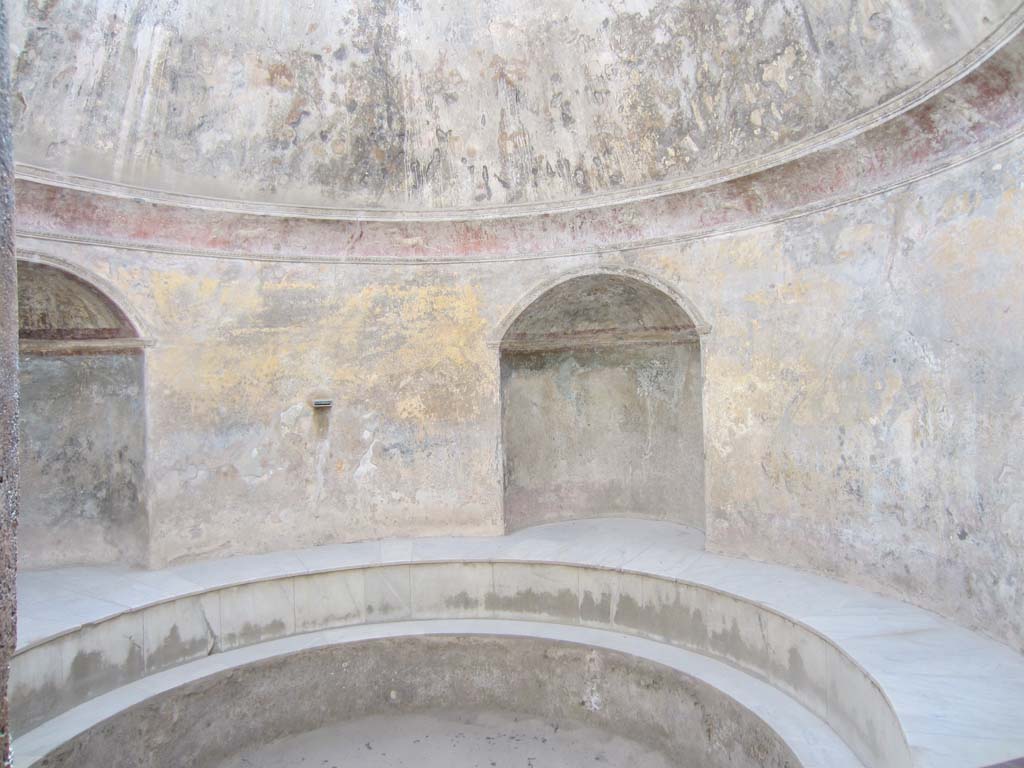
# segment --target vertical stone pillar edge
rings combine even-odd
[[[10,74],[7,35],[7,16],[6,3],[0,2],[0,766],[8,768],[11,764],[7,692],[10,662],[16,643],[16,607],[15,576],[17,551],[15,538],[18,506],[18,321],[16,271],[13,237],[14,185],[10,107]]]

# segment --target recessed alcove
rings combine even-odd
[[[21,517],[19,523],[19,560],[22,568],[109,563],[145,564],[148,543],[148,524],[144,506],[145,433],[142,341],[126,313],[96,286],[58,267],[38,263],[18,262],[18,309],[21,362],[19,374],[20,400]]]
[[[574,276],[550,288],[524,309],[510,326],[500,344],[505,523],[508,529],[565,519],[620,516],[668,520],[704,529],[704,485],[701,351],[697,325],[673,296],[635,277],[615,273]]]

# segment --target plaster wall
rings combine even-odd
[[[115,265],[114,278],[135,274],[130,282],[147,287],[146,306],[157,306],[157,345],[147,352],[147,398],[153,560],[157,563],[218,553],[248,552],[392,535],[495,533],[501,528],[497,354],[485,345],[488,309],[473,277],[446,271],[349,270],[323,266],[197,261],[163,262],[158,266],[143,258]],[[313,411],[310,402],[316,397],[332,398],[334,407]]]
[[[95,287],[66,272],[44,264],[19,261],[18,266],[18,295],[17,300],[19,336],[21,340],[54,342],[62,340],[71,341],[89,341],[134,337],[135,333],[129,321],[110,299]],[[50,344],[51,350],[58,345]]]
[[[697,186],[762,170],[876,125],[941,90],[1006,40],[1024,21],[1020,0],[976,0],[968,6],[888,0],[839,4],[808,0],[754,0],[724,4],[710,0],[623,0],[597,5],[574,0],[457,2],[386,0],[322,0],[301,4],[207,0],[92,0],[88,2],[15,0],[9,3],[12,19],[13,117],[23,174],[146,199],[183,200],[217,208],[247,200],[300,213],[308,205],[329,216],[359,212],[399,216],[564,208]]]
[[[142,398],[143,360],[141,354],[88,354],[84,355],[23,355],[20,368],[22,497],[20,535],[22,568],[33,568],[114,562],[145,565],[149,540],[144,493],[144,410]]]
[[[911,600],[1024,649],[1024,455],[1019,437],[1024,409],[1024,358],[1019,329],[1024,326],[1024,140],[980,107],[1012,92],[1020,47],[986,76],[880,134],[890,153],[873,154],[870,134],[829,158],[816,187],[809,164],[766,174],[701,197],[613,211],[608,221],[545,219],[490,229],[462,226],[332,224],[181,211],[27,187],[23,247],[103,279],[146,324],[148,414],[152,563],[384,535],[494,533],[502,527],[498,342],[506,319],[542,286],[563,275],[602,270],[637,270],[688,298],[712,328],[703,340],[708,543],[716,550],[805,567]],[[767,203],[776,183],[781,196],[832,194],[848,178],[874,179],[880,168],[914,169],[914,180],[888,180],[886,191],[783,215]],[[731,231],[698,206],[679,237],[635,238],[648,222],[673,220],[692,200],[728,203]],[[334,397],[334,409],[315,416],[308,401],[318,395]],[[972,159],[950,145],[969,146],[977,135],[987,143]],[[559,245],[541,253],[522,246],[547,239]]]
[[[674,521],[704,529],[703,435],[699,344],[639,345],[502,355],[502,441],[504,453],[504,516],[510,529],[559,520],[603,516],[634,516]]]
[[[661,266],[685,284],[698,284],[715,328],[705,344],[705,394],[709,547],[718,551],[796,565],[903,597],[1024,649],[1024,445],[1019,438],[1024,420],[1024,145],[1019,140],[984,158],[884,196],[737,237],[705,241],[672,257],[646,255],[641,262]]]

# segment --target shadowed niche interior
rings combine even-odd
[[[148,550],[148,523],[143,503],[144,453],[143,356],[137,333],[121,308],[94,286],[59,268],[41,264],[18,262],[21,421],[20,440],[22,501],[19,525],[19,557],[23,568],[106,563],[145,564]]]
[[[556,520],[608,516],[628,516],[672,521],[704,529],[704,500],[701,349],[695,322],[674,299],[656,287],[629,276],[601,274],[571,278],[546,291],[517,317],[500,343],[505,526],[511,530]]]

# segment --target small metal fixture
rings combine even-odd
[[[332,407],[333,403],[333,399],[313,399],[312,404],[313,408],[318,409],[324,408],[328,408]]]

